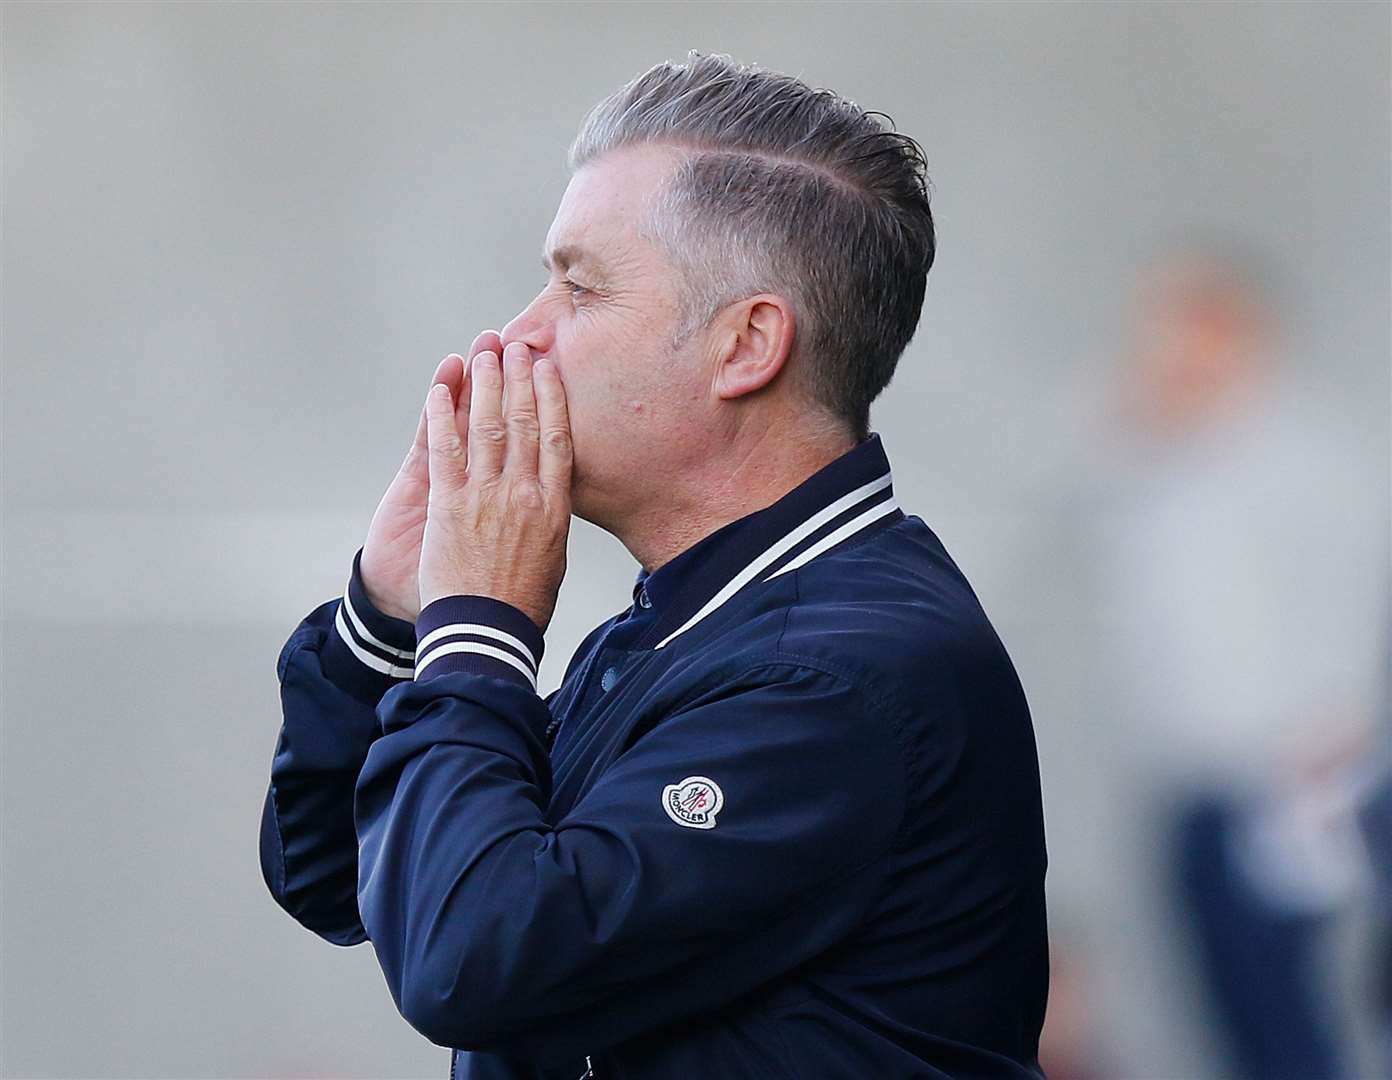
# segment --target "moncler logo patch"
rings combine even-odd
[[[711,779],[701,776],[689,776],[678,783],[668,785],[663,789],[662,804],[669,817],[677,824],[692,828],[709,829],[715,826],[717,812],[723,807],[723,794],[719,786]]]

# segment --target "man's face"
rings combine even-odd
[[[528,345],[536,356],[550,356],[558,366],[565,386],[574,447],[572,497],[575,514],[600,524],[622,520],[634,497],[702,452],[710,431],[705,419],[711,402],[709,380],[698,361],[700,334],[677,354],[668,351],[680,312],[680,277],[665,255],[636,232],[648,201],[675,162],[670,149],[632,146],[603,156],[575,172],[565,192],[545,242],[548,281],[540,293],[500,332],[504,345],[515,339]]]

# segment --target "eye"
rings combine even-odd
[[[562,285],[570,291],[573,296],[590,293],[590,290],[573,282],[568,279],[563,279]]]

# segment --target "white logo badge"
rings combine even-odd
[[[723,794],[719,786],[711,779],[701,776],[689,776],[678,783],[668,785],[663,789],[662,804],[669,817],[677,824],[692,828],[709,829],[715,826],[717,812],[723,807]]]

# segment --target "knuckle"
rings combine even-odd
[[[482,443],[498,446],[502,445],[506,442],[507,432],[505,427],[495,421],[481,421],[474,425],[473,432]]]
[[[551,428],[544,433],[544,444],[547,449],[562,454],[567,454],[571,453],[572,440],[569,432],[561,428]]]
[[[428,447],[431,457],[442,459],[454,459],[462,455],[463,451],[462,443],[456,434],[447,434]]]
[[[544,507],[544,495],[538,486],[530,484],[514,485],[508,493],[508,503],[513,508],[523,510],[536,510]]]

